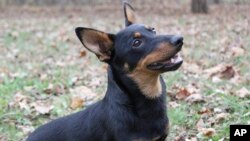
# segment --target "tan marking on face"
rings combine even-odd
[[[134,35],[135,38],[141,38],[141,33],[139,32],[135,32]]]
[[[159,74],[149,73],[145,71],[141,70],[136,70],[129,74],[129,75],[137,84],[142,93],[148,98],[153,99],[159,97],[161,95],[162,89],[159,78]]]
[[[153,99],[159,97],[162,93],[162,87],[160,81],[160,72],[154,71],[147,69],[147,65],[148,65],[154,62],[170,57],[176,51],[167,43],[163,43],[159,45],[159,46],[154,52],[146,56],[146,57],[139,61],[138,65],[137,66],[132,72],[127,75],[134,80],[143,94],[148,98]]]

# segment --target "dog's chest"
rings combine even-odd
[[[152,122],[153,121],[149,122],[142,121],[143,123],[144,124],[140,126],[142,127],[138,130],[137,131],[135,136],[137,136],[132,140],[135,141],[161,141],[160,139],[166,135],[167,135],[168,129],[168,124],[167,120],[164,120],[160,122],[159,119],[158,121]]]

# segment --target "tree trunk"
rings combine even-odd
[[[220,0],[214,0],[215,5],[216,4],[220,4]]]
[[[193,13],[208,13],[208,9],[207,0],[192,0],[191,4],[191,8]]]

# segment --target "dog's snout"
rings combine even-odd
[[[171,37],[170,42],[172,45],[177,46],[181,45],[183,42],[183,37],[178,35],[174,35],[176,36]]]

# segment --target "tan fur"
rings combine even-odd
[[[167,43],[163,43],[159,45],[159,46],[154,52],[146,56],[146,57],[139,61],[138,65],[137,66],[129,75],[137,84],[142,93],[148,98],[152,99],[156,98],[160,96],[162,92],[162,89],[161,84],[159,78],[160,72],[158,72],[152,71],[146,68],[147,66],[148,65],[154,62],[165,59],[172,56],[175,52],[175,50]]]
[[[139,88],[146,97],[152,99],[160,96],[162,89],[159,78],[159,74],[153,73],[148,73],[147,71],[141,70],[135,70],[137,71],[133,71],[133,73],[129,74],[129,75],[137,84]]]
[[[135,38],[141,38],[141,33],[137,32],[135,32],[134,35]]]

